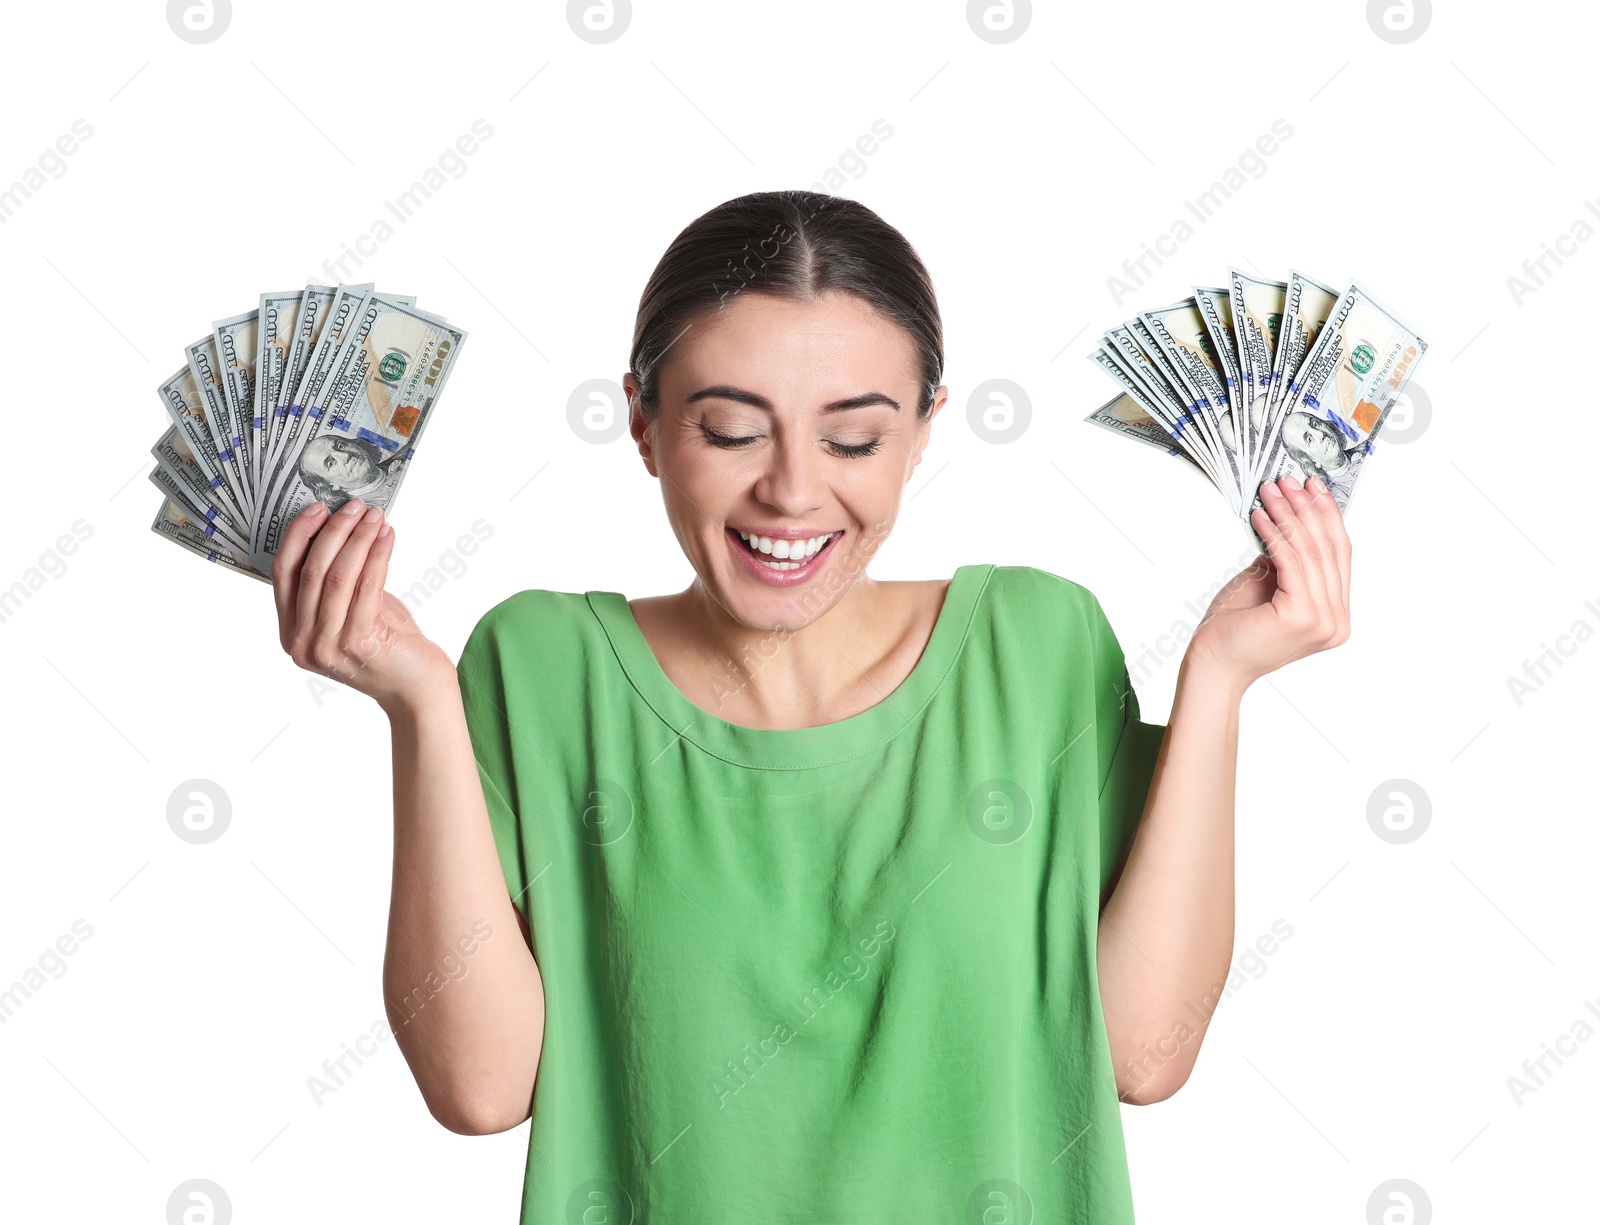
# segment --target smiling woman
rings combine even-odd
[[[1168,727],[1142,721],[1123,651],[1097,598],[1081,585],[1033,566],[958,565],[949,579],[883,583],[867,575],[946,400],[940,320],[929,274],[901,234],[859,203],[808,192],[765,192],[726,202],[694,221],[670,244],[641,297],[627,375],[631,435],[695,577],[684,591],[630,600],[620,592],[523,589],[484,614],[453,665],[382,586],[394,537],[354,496],[337,515],[313,508],[295,520],[273,566],[283,644],[300,665],[337,675],[380,701],[393,729],[396,843],[385,998],[403,999],[445,948],[482,922],[516,936],[483,939],[472,976],[396,1023],[398,1043],[434,1116],[461,1133],[502,1132],[531,1118],[521,1220],[784,1221],[1133,1221],[1118,1102],[1154,1103],[1181,1087],[1199,1051],[1192,1005],[1226,976],[1232,945],[1232,793],[1239,697],[1254,677],[1347,635],[1348,541],[1326,490],[1262,486],[1278,583],[1257,565],[1223,589],[1188,642]]]

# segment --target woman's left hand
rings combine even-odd
[[[1256,679],[1304,656],[1342,644],[1349,636],[1350,541],[1336,500],[1314,476],[1306,489],[1291,475],[1260,485],[1263,510],[1252,511],[1251,520],[1269,550],[1227,584],[1212,602],[1191,640],[1190,652],[1200,652],[1235,680],[1240,692]]]

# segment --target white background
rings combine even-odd
[[[528,1132],[458,1138],[432,1121],[392,1041],[319,1106],[306,1080],[378,1021],[390,867],[388,733],[377,707],[349,689],[320,694],[278,647],[270,590],[158,539],[148,449],[168,422],[153,391],[210,322],[316,277],[480,118],[493,137],[355,272],[461,324],[471,335],[397,512],[392,590],[439,575],[418,619],[454,655],[483,611],[520,588],[675,592],[692,578],[634,449],[585,441],[567,426],[567,396],[586,379],[621,377],[644,278],[676,231],[711,205],[751,190],[816,184],[880,118],[894,131],[841,187],[903,230],[931,267],[945,317],[951,397],[875,575],[947,578],[960,563],[1028,564],[1078,580],[1100,597],[1133,663],[1245,563],[1247,539],[1216,492],[1157,453],[1082,422],[1114,389],[1085,359],[1101,329],[1241,267],[1281,279],[1292,265],[1335,285],[1357,276],[1432,343],[1416,374],[1433,418],[1411,441],[1380,446],[1352,505],[1354,636],[1259,682],[1243,701],[1238,790],[1237,954],[1282,920],[1294,930],[1222,1006],[1189,1085],[1164,1104],[1123,1110],[1140,1221],[1365,1221],[1373,1190],[1398,1177],[1422,1187],[1438,1221],[1561,1220],[1591,1194],[1600,1042],[1588,1041],[1518,1106],[1506,1083],[1600,1000],[1593,936],[1595,639],[1561,639],[1571,658],[1519,703],[1507,680],[1579,622],[1600,626],[1590,454],[1590,329],[1600,242],[1587,242],[1520,302],[1506,285],[1600,195],[1593,127],[1594,10],[1454,3],[1405,46],[1378,38],[1360,4],[1042,6],[1015,42],[984,42],[956,3],[638,4],[622,38],[595,46],[573,34],[560,4],[238,3],[221,38],[192,46],[150,0],[9,9],[0,184],[16,181],[79,119],[93,135],[0,225],[0,311],[13,433],[0,584],[25,583],[79,519],[90,535],[4,620],[6,835],[0,986],[18,980],[80,919],[94,932],[0,1027],[6,1202],[18,1219],[163,1221],[170,1191],[191,1177],[218,1182],[242,1221],[515,1220]],[[1159,236],[1279,118],[1294,134],[1133,296],[1116,301],[1106,280]],[[168,795],[194,777],[225,788],[234,812],[222,839],[194,847],[168,829]],[[1033,419],[1018,443],[986,443],[966,420],[971,389],[994,377],[1027,389]],[[1394,846],[1368,826],[1368,797],[1395,778],[1428,796],[1432,823],[1416,841]],[[1166,721],[1179,655],[1134,670],[1146,720]],[[478,520],[492,532],[471,556],[450,553]]]

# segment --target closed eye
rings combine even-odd
[[[712,445],[724,448],[740,448],[760,439],[762,435],[732,436],[723,434],[702,425],[702,433],[706,441]],[[864,444],[842,444],[827,439],[827,444],[839,457],[856,458],[868,456],[878,451],[881,446],[881,438]]]

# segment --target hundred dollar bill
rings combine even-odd
[[[1242,375],[1233,327],[1230,296],[1227,288],[1194,286],[1195,301],[1214,349],[1220,374],[1223,380],[1232,410],[1235,440],[1242,452],[1243,440],[1240,434],[1241,424],[1244,420],[1244,399],[1246,392],[1242,382]]]
[[[263,479],[270,420],[275,413],[297,324],[297,318],[305,290],[270,292],[260,295],[257,314],[254,391],[251,424],[247,440],[252,469],[252,488],[259,488]]]
[[[151,449],[158,466],[150,475],[152,480],[167,492],[169,497],[215,528],[239,552],[248,553],[248,527],[242,529],[226,507],[221,505],[196,459],[174,425],[168,429]]]
[[[209,334],[185,347],[185,358],[196,389],[200,395],[204,414],[212,433],[219,466],[233,502],[247,519],[252,512],[251,488],[244,466],[244,437],[235,430],[224,391],[214,336]]]
[[[337,287],[310,284],[303,292],[277,398],[268,421],[268,437],[263,468],[263,483],[269,486],[286,422],[295,403],[295,397],[327,323],[332,305],[341,288],[364,293],[374,288],[370,283]]]
[[[1229,469],[1223,456],[1223,448],[1206,401],[1180,374],[1172,358],[1140,316],[1126,321],[1122,328],[1109,331],[1106,335],[1116,342],[1121,356],[1128,357],[1134,352],[1142,354],[1148,363],[1146,370],[1169,389],[1171,398],[1184,405],[1187,417],[1193,428],[1192,437],[1203,447],[1219,490],[1225,492],[1228,484],[1223,475]],[[1237,505],[1237,499],[1230,497],[1230,503]]]
[[[1265,438],[1275,437],[1285,386],[1298,370],[1339,298],[1339,292],[1295,270],[1291,270],[1279,332],[1270,389],[1264,416]],[[1253,472],[1252,490],[1258,490],[1261,479]]]
[[[1228,270],[1230,299],[1238,353],[1245,383],[1250,389],[1249,407],[1241,432],[1241,442],[1245,458],[1245,472],[1255,471],[1266,425],[1265,410],[1273,366],[1276,338],[1282,314],[1287,284],[1254,277],[1231,265]]]
[[[1129,391],[1116,396],[1084,419],[1123,436],[1129,437],[1161,450],[1166,454],[1180,458],[1209,480],[1211,475],[1182,447],[1177,445],[1171,432],[1163,423],[1150,416]]]
[[[1103,346],[1090,355],[1090,359],[1121,387],[1124,395],[1133,401],[1151,421],[1159,425],[1170,443],[1176,443],[1186,456],[1213,484],[1217,484],[1216,473],[1208,450],[1195,432],[1192,423],[1171,407],[1134,368],[1131,359],[1124,358],[1107,346]]]
[[[1200,454],[1204,455],[1208,467],[1215,469],[1212,443],[1201,422],[1201,414],[1193,398],[1182,386],[1167,360],[1141,322],[1135,320],[1107,330],[1104,337],[1105,354],[1137,383],[1144,387],[1161,407],[1178,434]]]
[[[1353,282],[1342,294],[1299,370],[1285,387],[1280,424],[1266,453],[1262,480],[1271,482],[1288,473],[1303,482],[1313,474],[1324,482],[1343,514],[1385,420],[1428,345],[1424,339],[1378,303],[1363,285]],[[1258,490],[1251,508],[1261,506]]]
[[[226,483],[200,395],[196,387],[191,369],[186,365],[162,382],[158,388],[158,393],[184,444],[203,474],[211,498],[227,511],[235,523],[245,522],[245,516]]]
[[[347,326],[371,298],[411,305],[415,299],[401,295],[375,295],[371,283],[337,286],[320,329],[281,423],[280,432],[265,469],[262,502],[268,500],[281,480],[286,456],[297,455],[304,442],[303,436],[321,410],[322,399],[328,394],[327,382],[346,335]]]
[[[319,393],[306,400],[311,424],[280,460],[276,487],[258,513],[252,550],[258,562],[275,554],[287,525],[311,500],[321,500],[335,511],[351,497],[359,497],[369,505],[389,509],[466,337],[464,332],[387,296],[367,294],[346,329],[344,339]]]
[[[152,530],[188,550],[211,561],[239,571],[270,584],[270,573],[257,569],[220,543],[178,503],[169,500],[165,502],[152,523]]]
[[[1139,317],[1200,406],[1216,447],[1224,490],[1236,510],[1243,485],[1238,448],[1226,389],[1209,335],[1195,299],[1191,297],[1169,306],[1141,313]]]
[[[254,309],[242,314],[212,323],[224,396],[232,420],[235,435],[241,439],[243,448],[241,467],[249,486],[245,495],[254,506],[256,499],[255,466],[252,458],[254,432],[256,339],[259,311]]]

